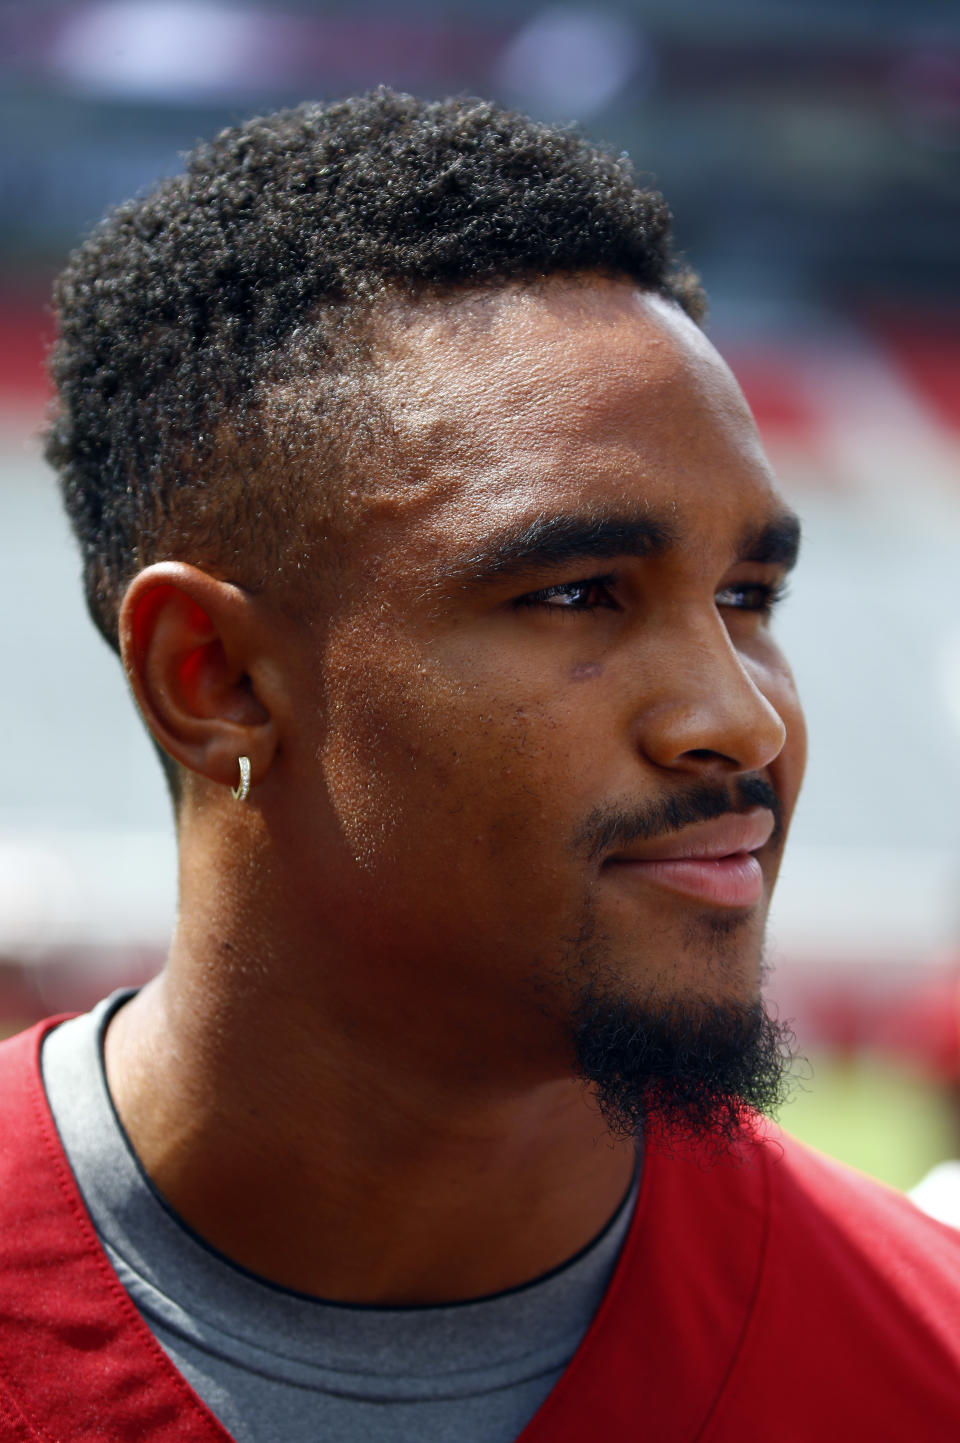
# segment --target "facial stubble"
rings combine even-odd
[[[698,1140],[723,1149],[754,1124],[757,1114],[774,1114],[787,1098],[794,1058],[792,1030],[766,1007],[761,990],[766,975],[761,924],[753,915],[710,913],[692,915],[681,942],[686,965],[675,969],[674,977],[689,976],[689,961],[693,957],[698,982],[668,984],[661,965],[659,982],[646,984],[635,979],[651,976],[644,952],[649,939],[637,938],[629,966],[615,966],[611,941],[601,933],[590,898],[584,899],[580,931],[567,949],[564,973],[572,987],[570,1042],[576,1075],[589,1085],[610,1133],[627,1138],[656,1135],[670,1140]],[[630,815],[599,813],[589,820],[576,841],[581,854],[588,848],[594,858],[613,841],[650,835],[730,810],[732,800],[717,789],[702,788],[684,798],[682,816],[661,807]],[[770,806],[778,823],[773,846],[783,845],[779,802],[768,783],[757,780],[738,787],[737,806]]]
[[[663,997],[652,991],[641,997],[619,988],[601,972],[581,987],[571,1014],[571,1041],[576,1075],[589,1085],[608,1129],[616,1136],[634,1138],[653,1135],[674,1140],[694,1139],[719,1144],[731,1144],[751,1125],[757,1114],[774,1114],[788,1096],[793,1037],[789,1027],[770,1013],[760,997],[746,1002]]]

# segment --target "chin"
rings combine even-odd
[[[730,1142],[754,1121],[757,1113],[774,1114],[789,1094],[794,1038],[789,1028],[769,1013],[760,996],[761,967],[750,966],[750,977],[717,979],[709,986],[702,974],[686,989],[652,990],[642,997],[596,979],[582,990],[571,1017],[575,1074],[590,1085],[607,1126],[614,1135],[639,1137],[645,1134]]]
[[[764,959],[764,918],[754,909],[748,912],[706,911],[688,918],[673,936],[657,936],[658,958],[645,952],[638,956],[636,939],[630,939],[629,962],[620,972],[619,987],[613,978],[613,950],[609,945],[601,949],[600,967],[604,975],[602,990],[609,994],[619,992],[625,1002],[634,997],[641,1010],[678,1006],[686,1016],[695,1016],[699,1010],[722,1006],[752,1006],[758,1002],[770,971]]]

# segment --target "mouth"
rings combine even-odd
[[[745,909],[755,906],[764,895],[764,874],[756,853],[771,839],[775,824],[773,812],[757,806],[744,813],[728,814],[613,855],[604,861],[602,869],[610,875],[651,884],[714,906]]]

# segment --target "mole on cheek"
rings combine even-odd
[[[572,680],[577,681],[584,681],[593,679],[601,675],[603,671],[603,667],[601,663],[595,662],[582,662],[574,665],[570,674]]]

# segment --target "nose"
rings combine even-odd
[[[736,648],[722,620],[715,614],[708,626],[682,639],[674,632],[654,696],[648,693],[638,721],[637,745],[657,767],[700,773],[711,770],[730,773],[760,771],[772,764],[783,748],[788,734],[783,717],[756,680],[765,673]]]

